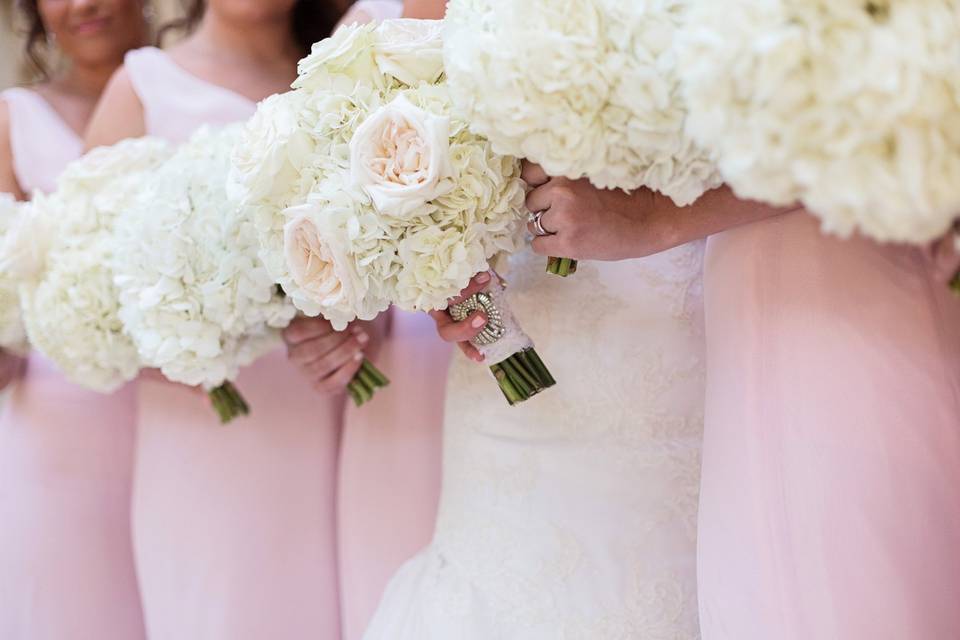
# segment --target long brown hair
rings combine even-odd
[[[43,54],[40,50],[40,46],[46,42],[47,32],[40,13],[37,0],[18,0],[17,5],[27,25],[25,35],[24,53],[33,71],[43,77],[47,76],[48,72]]]
[[[294,39],[304,55],[308,53],[314,43],[327,37],[331,34],[339,20],[343,17],[355,0],[297,0],[291,14],[291,28]],[[183,17],[163,27],[160,32],[160,40],[172,31],[193,31],[203,16],[206,6],[206,0],[183,0],[185,12]]]

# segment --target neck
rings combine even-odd
[[[111,77],[122,61],[116,61],[116,63],[106,63],[99,65],[74,65],[55,82],[68,92],[76,94],[85,98],[97,99],[103,91]]]
[[[212,56],[250,63],[263,63],[276,64],[279,57],[285,63],[290,60],[297,61],[301,56],[290,29],[290,16],[286,14],[272,19],[258,21],[255,25],[232,22],[208,9],[193,37],[196,43]]]

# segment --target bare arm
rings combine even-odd
[[[16,178],[13,166],[13,159],[11,142],[9,108],[5,101],[0,100],[0,192],[13,194],[17,200],[24,200],[25,196]]]
[[[100,146],[111,145],[128,138],[143,137],[146,133],[146,129],[143,108],[125,68],[121,67],[112,77],[101,97],[86,130],[85,145],[88,150]]]
[[[16,199],[25,200],[25,195],[18,183],[13,168],[13,160],[10,136],[10,125],[9,110],[6,102],[0,100],[0,192],[13,194]],[[4,389],[21,375],[24,369],[24,360],[18,356],[0,348],[0,390]]]
[[[527,206],[531,211],[542,212],[541,225],[553,235],[534,238],[533,249],[538,254],[597,260],[620,260],[644,257],[732,228],[797,209],[779,209],[758,202],[741,200],[726,186],[708,192],[690,206],[678,207],[668,198],[644,188],[628,194],[618,190],[603,190],[595,188],[586,180],[571,181],[560,177],[544,182],[538,178],[539,167],[529,164],[524,173],[531,184],[541,184],[528,195]],[[531,224],[530,232],[537,233]]]
[[[430,19],[442,19],[445,14],[447,0],[404,0],[404,4],[403,17],[407,18]]]

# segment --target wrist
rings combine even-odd
[[[681,234],[677,224],[679,209],[666,197],[644,188],[631,196],[634,211],[627,229],[625,229],[625,237],[630,239],[626,246],[630,252],[622,259],[632,259],[648,257],[677,246]]]

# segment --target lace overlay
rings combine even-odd
[[[379,640],[690,640],[698,637],[695,586],[696,517],[704,398],[704,360],[701,276],[703,247],[699,242],[643,260],[620,263],[582,263],[577,274],[564,280],[544,273],[544,260],[527,253],[515,258],[506,277],[515,314],[557,380],[558,386],[514,408],[506,406],[486,368],[458,357],[451,370],[447,394],[443,496],[433,544],[397,574],[365,639]]]

